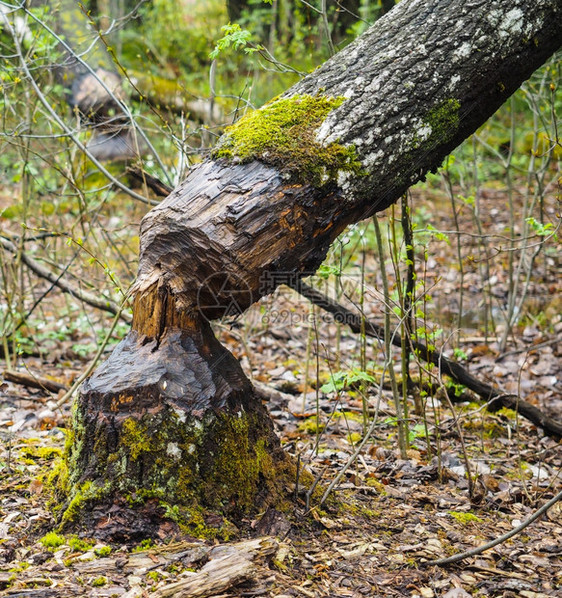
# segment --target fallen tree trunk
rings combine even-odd
[[[293,281],[319,266],[332,242],[347,225],[385,209],[482,123],[560,45],[562,8],[559,0],[501,2],[497,0],[403,0],[363,36],[272,103],[247,116],[225,133],[212,158],[193,169],[185,181],[142,220],[139,274],[134,290],[133,330],[83,387],[75,409],[74,442],[69,457],[69,479],[61,475],[60,489],[67,498],[64,522],[82,521],[102,533],[111,511],[123,524],[121,533],[152,533],[161,516],[172,516],[190,532],[204,523],[207,510],[239,521],[246,515],[282,499],[294,480],[295,468],[280,448],[268,417],[234,357],[214,337],[208,320],[239,313],[279,284]]]

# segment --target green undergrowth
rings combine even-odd
[[[316,141],[315,136],[317,131],[330,112],[341,105],[345,101],[345,97],[330,97],[303,95],[299,95],[288,98],[275,99],[261,108],[247,114],[236,123],[227,128],[224,135],[213,153],[213,157],[239,161],[243,163],[258,160],[273,165],[290,174],[300,182],[308,182],[318,186],[336,180],[339,172],[352,172],[360,176],[362,170],[354,147],[333,143],[323,145]]]

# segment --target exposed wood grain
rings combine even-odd
[[[192,170],[186,180],[142,220],[139,274],[135,290],[141,299],[166,285],[177,310],[199,310],[208,318],[220,318],[234,303],[241,311],[282,282],[284,276],[317,269],[333,240],[346,226],[389,207],[408,187],[439,166],[446,155],[484,122],[515,90],[518,86],[560,46],[562,39],[562,7],[559,0],[518,0],[507,3],[500,0],[433,0],[425,2],[403,0],[362,36],[285,93],[286,98],[302,94],[347,98],[341,105],[330,112],[316,133],[316,140],[327,145],[333,142],[354,146],[363,167],[362,174],[340,171],[337,181],[318,188],[289,180],[281,167],[267,166],[268,153],[257,156],[262,161],[243,164],[207,161]],[[143,332],[140,318],[135,318],[134,327]]]
[[[198,572],[184,580],[171,584],[159,589],[152,595],[156,598],[190,598],[210,596],[227,590],[252,577],[256,570],[255,562],[272,555],[276,550],[278,545],[276,541],[271,538],[262,538],[237,543],[227,546],[218,547],[211,552],[208,563]]]

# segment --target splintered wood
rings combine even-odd
[[[277,541],[272,538],[261,538],[228,545],[218,546],[210,551],[209,560],[200,571],[192,574],[184,580],[168,585],[156,591],[153,595],[157,598],[182,598],[203,597],[217,594],[227,590],[254,576],[257,572],[257,563],[274,554],[278,547]]]

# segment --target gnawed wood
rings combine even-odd
[[[238,521],[246,514],[266,508],[287,496],[296,477],[295,467],[279,445],[272,422],[237,361],[215,338],[209,323],[200,317],[182,318],[182,327],[156,328],[166,312],[163,306],[155,310],[153,337],[133,331],[118,345],[113,354],[82,387],[80,400],[74,414],[74,439],[67,458],[71,470],[69,480],[61,479],[62,524],[68,529],[82,525],[98,538],[116,541],[133,540],[182,532],[195,535],[219,535],[229,524],[226,517]],[[222,516],[207,517],[212,511]]]
[[[267,149],[254,156],[261,161],[242,164],[208,161],[196,167],[170,196],[145,216],[141,225],[139,272],[135,290],[139,302],[163,283],[168,284],[177,310],[198,310],[209,318],[220,318],[234,303],[242,309],[274,289],[290,275],[313,271],[320,265],[332,240],[348,225],[389,207],[407,188],[438,167],[449,152],[474,131],[561,45],[562,8],[557,0],[540,3],[524,0],[509,4],[496,0],[478,0],[469,4],[461,0],[423,2],[402,1],[357,40],[288,91],[284,97],[312,96],[347,98],[331,111],[316,132],[316,141],[326,146],[333,143],[355,148],[363,172],[340,171],[337,179],[317,189],[306,183],[313,176],[303,172],[297,183],[281,167],[266,166],[274,152]]]
[[[209,319],[240,313],[262,296],[272,291],[284,279],[276,280],[275,272],[314,271],[324,258],[331,243],[353,219],[353,209],[343,200],[334,187],[318,189],[288,182],[281,172],[257,161],[247,165],[230,165],[211,161],[194,168],[181,186],[144,218],[141,227],[141,261],[135,291],[136,300],[133,328],[149,335],[154,333],[153,323],[148,321],[144,304],[158,302],[154,296],[168,288],[168,309],[184,313],[197,311]],[[175,317],[170,313],[169,325],[175,325]]]
[[[210,552],[209,561],[201,570],[186,579],[166,586],[156,590],[153,595],[156,598],[190,598],[210,596],[223,592],[253,577],[256,571],[256,562],[262,561],[276,552],[278,544],[274,539],[266,537],[217,547]]]

